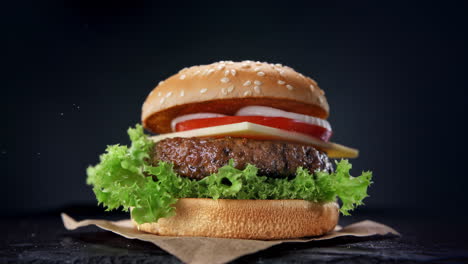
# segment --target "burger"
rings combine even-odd
[[[91,185],[99,203],[109,210],[122,209],[130,212],[132,221],[139,230],[163,236],[195,236],[252,239],[280,239],[322,235],[334,229],[340,214],[347,215],[367,197],[367,189],[371,182],[372,172],[364,172],[358,177],[350,176],[351,165],[346,158],[358,157],[358,150],[329,141],[333,131],[328,121],[329,107],[323,91],[314,80],[286,66],[261,62],[245,61],[240,62],[222,61],[216,63],[185,68],[156,86],[147,97],[142,108],[142,124],[128,130],[132,146],[110,145],[100,159],[100,163],[87,169],[87,183]],[[144,128],[153,134],[146,134]]]

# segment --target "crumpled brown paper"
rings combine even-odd
[[[257,252],[282,243],[298,243],[331,239],[344,236],[365,237],[390,235],[399,236],[400,234],[395,230],[385,225],[373,221],[367,220],[352,224],[342,228],[338,226],[335,230],[323,236],[312,238],[301,238],[295,239],[266,241],[256,240],[233,239],[217,238],[195,237],[181,237],[159,236],[152,234],[141,232],[134,227],[130,220],[113,221],[101,220],[84,220],[78,222],[66,214],[61,214],[64,225],[68,230],[72,230],[89,225],[95,225],[102,229],[110,231],[129,239],[136,239],[153,243],[162,249],[172,254],[185,263],[223,263],[231,261],[239,257]]]

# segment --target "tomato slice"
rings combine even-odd
[[[324,141],[328,141],[332,134],[332,131],[326,129],[320,126],[309,124],[292,119],[281,117],[250,116],[226,116],[222,117],[207,118],[187,120],[176,124],[175,128],[177,132],[208,127],[210,127],[245,122],[249,122],[257,124],[300,133],[306,134]]]

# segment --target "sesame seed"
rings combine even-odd
[[[172,92],[168,92],[166,95],[166,98],[170,97],[172,94]]]
[[[179,78],[181,79],[179,80],[184,80],[186,77],[185,73],[184,75],[183,73]]]
[[[218,70],[220,70],[224,69],[225,65],[219,65],[215,68]]]
[[[164,82],[165,81],[160,81],[158,85],[162,85]]]
[[[320,94],[323,95],[325,95],[325,92],[322,90],[320,90]]]
[[[228,70],[227,69],[224,73],[224,77],[225,76],[229,75],[230,71]]]
[[[250,91],[246,91],[242,94],[245,96],[249,96],[253,93]]]
[[[250,80],[246,81],[243,85],[243,86],[247,86],[251,85],[252,82]]]
[[[278,80],[277,84],[278,83],[280,85],[284,85],[285,83],[286,82],[282,80]]]
[[[200,74],[201,71],[200,70],[196,70],[198,71],[194,72],[193,76],[194,74],[194,76]]]
[[[228,93],[226,88],[222,88],[221,91],[221,92],[223,95],[227,95],[227,93]]]
[[[260,81],[256,80],[255,79],[254,84],[258,86],[264,84]]]
[[[232,92],[234,90],[235,86],[231,85],[233,86],[229,86],[227,89],[228,93]]]
[[[277,67],[282,67],[283,65],[278,63],[274,65]]]
[[[294,89],[294,87],[288,84],[286,86],[289,91],[290,89],[290,91]]]
[[[204,88],[200,90],[200,94],[201,92],[202,94],[207,92],[208,89],[206,88]]]
[[[260,93],[261,91],[260,86],[254,86],[254,90],[256,93]]]
[[[261,68],[257,67],[255,68],[254,69],[255,73],[256,72],[260,71],[260,69]]]
[[[324,98],[321,96],[319,97],[318,98],[319,102],[322,103],[324,102]]]
[[[235,69],[231,69],[231,74],[232,76],[236,76],[236,70]]]
[[[157,96],[158,94],[158,97],[161,97],[162,93],[160,92],[158,92]]]
[[[180,97],[183,97],[184,95],[184,91],[183,89],[180,93]]]
[[[249,65],[244,63],[240,65],[242,66],[240,67],[244,68],[248,68],[251,66]]]
[[[262,77],[265,76],[265,73],[261,71],[260,71],[256,73],[258,74],[257,75]]]
[[[206,74],[209,75],[215,71],[214,69],[209,69]]]
[[[165,100],[164,96],[163,98],[160,99],[160,104],[163,104]]]
[[[259,66],[263,64],[259,61],[256,61],[256,65],[260,65]]]
[[[309,86],[312,92],[313,91],[315,90],[315,86],[312,84]]]
[[[282,77],[283,76],[285,75],[285,71],[284,70],[280,70],[279,73]]]
[[[223,79],[222,77],[220,81],[223,83],[227,83],[231,80],[229,78],[225,77]]]
[[[228,60],[227,64],[231,65],[235,63],[233,61],[229,61]]]

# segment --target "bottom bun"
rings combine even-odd
[[[292,238],[321,235],[333,230],[339,219],[339,207],[336,202],[318,203],[302,200],[242,200],[220,199],[216,200],[203,198],[182,198],[175,205],[177,215],[167,218],[160,218],[158,222],[139,224],[133,221],[139,230],[163,236],[194,236],[249,239],[260,239],[264,240]]]

